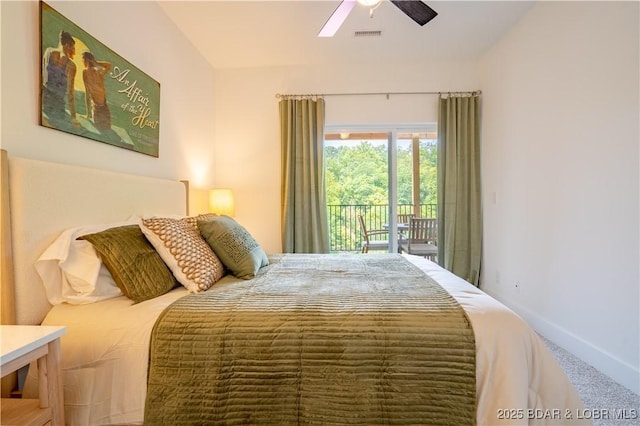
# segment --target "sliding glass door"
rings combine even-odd
[[[367,230],[388,230],[388,235],[372,237],[388,240],[387,251],[394,252],[398,250],[398,245],[397,236],[397,214],[413,213],[417,216],[431,215],[425,201],[435,203],[436,190],[435,183],[435,161],[431,166],[431,158],[437,150],[429,150],[430,141],[435,141],[435,124],[408,127],[388,126],[365,128],[352,126],[328,127],[325,131],[325,177],[332,252],[356,252],[361,250],[363,232],[358,216],[362,216]]]
[[[363,217],[365,226],[370,230],[381,230],[388,221],[389,189],[389,134],[385,132],[352,131],[347,132],[343,131],[337,133],[325,132],[325,174],[331,247],[331,252],[350,252],[361,251],[362,231],[359,215]],[[379,235],[376,240],[385,239]]]

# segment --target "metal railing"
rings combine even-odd
[[[330,248],[331,252],[358,252],[361,250],[362,234],[358,220],[358,216],[362,215],[368,230],[383,229],[383,224],[388,223],[388,215],[389,209],[387,204],[377,204],[375,205],[328,205],[328,214],[330,238]],[[437,204],[421,204],[419,207],[420,217],[436,217],[437,208]],[[398,214],[407,214],[413,212],[413,204],[399,204],[397,211]]]

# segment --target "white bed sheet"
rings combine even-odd
[[[160,297],[134,305],[124,296],[87,305],[76,306],[65,304],[54,306],[42,324],[67,326],[67,334],[61,339],[66,423],[71,425],[142,424],[146,391],[148,352],[151,331],[156,319],[165,307],[188,292],[180,287]],[[518,316],[502,304],[480,290],[428,260],[413,256],[406,257],[440,283],[464,308],[473,326],[476,341],[477,397],[477,421],[478,425],[519,424],[590,424],[590,421],[577,418],[584,407],[577,393],[551,353],[536,333]],[[217,286],[231,285],[236,279],[226,276]]]
[[[62,365],[66,424],[82,426],[109,424],[142,424],[146,391],[148,352],[151,331],[156,319],[169,304],[188,293],[184,287],[179,287],[164,295],[138,304],[123,296],[85,305],[60,304],[53,307],[42,324],[59,324],[67,327],[65,338],[61,339]]]

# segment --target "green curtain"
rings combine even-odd
[[[477,286],[480,272],[482,237],[482,216],[480,174],[480,144],[479,99],[477,95],[439,97],[438,140],[438,260],[441,266]]]
[[[323,99],[282,99],[279,104],[280,116],[282,156],[282,191],[281,195],[282,209],[282,245],[284,253],[329,253],[330,244],[324,176],[323,153],[325,104]]]

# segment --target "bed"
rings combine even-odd
[[[11,233],[16,323],[66,325],[67,332],[61,341],[66,423],[75,424],[182,424],[585,424],[578,414],[585,406],[542,340],[520,317],[480,290],[428,260],[410,255],[310,255],[270,254],[253,278],[239,278],[228,272],[207,290],[194,293],[181,284],[137,304],[123,294],[86,293],[94,299],[77,304],[64,288],[45,287],[37,263],[66,231],[71,241],[79,235],[113,229],[135,230],[143,217],[182,219],[188,216],[184,183],[19,158],[8,158],[12,226],[2,231]],[[30,372],[25,391],[36,388],[35,374]],[[197,316],[185,317],[185,310],[197,310]]]

